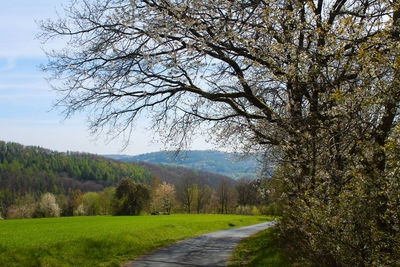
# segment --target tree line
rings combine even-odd
[[[26,218],[56,216],[131,214],[139,214],[141,210],[152,213],[168,213],[172,212],[193,213],[234,213],[249,214],[255,206],[253,213],[258,213],[263,204],[257,192],[262,188],[254,181],[247,179],[236,182],[228,177],[216,174],[176,166],[158,165],[146,163],[125,163],[86,153],[61,153],[38,147],[26,146],[15,143],[0,142],[0,214],[5,218]],[[144,199],[137,202],[143,206],[135,211],[126,212],[130,202],[136,203],[137,195],[143,195]],[[131,197],[127,197],[130,191],[134,192]]]
[[[182,179],[177,186],[165,182],[154,176],[149,184],[138,183],[128,177],[120,180],[117,187],[106,187],[103,191],[82,193],[79,189],[71,191],[67,195],[59,193],[58,194],[47,192],[36,198],[29,194],[17,197],[12,205],[8,206],[6,212],[2,216],[7,219],[70,216],[120,215],[162,214],[181,213],[210,213],[259,215],[275,211],[267,208],[268,199],[263,192],[265,188],[258,180],[242,179],[238,182],[234,183],[228,180],[221,180],[215,190],[205,184],[196,184],[194,180],[189,178]]]
[[[25,195],[29,195],[35,199],[46,193],[69,196],[78,189],[81,193],[92,192],[99,192],[110,186],[116,186],[123,177],[129,177],[136,182],[148,184],[154,175],[160,177],[163,181],[176,186],[185,177],[197,184],[206,184],[215,190],[221,179],[234,181],[228,177],[222,175],[175,166],[160,165],[141,162],[139,163],[122,162],[91,154],[70,152],[62,153],[38,147],[28,146],[10,142],[8,143],[0,141],[0,211],[3,215],[7,213],[7,208]]]

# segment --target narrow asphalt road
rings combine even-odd
[[[186,239],[155,251],[154,252],[140,257],[135,260],[123,265],[123,267],[140,267],[149,266],[164,267],[187,266],[225,266],[234,248],[239,242],[242,239],[274,225],[276,221],[272,221],[249,226],[224,230],[210,233]]]

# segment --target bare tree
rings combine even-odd
[[[251,205],[256,205],[258,196],[257,195],[257,189],[250,179],[242,178],[235,187],[238,197],[238,205],[244,206]]]
[[[220,207],[220,213],[225,213],[225,214],[230,212],[230,208],[234,205],[236,201],[235,197],[234,188],[231,182],[225,179],[221,179],[221,180],[218,185],[216,192],[218,200]]]
[[[212,190],[208,185],[202,184],[204,185],[199,186],[196,201],[196,209],[197,213],[201,213],[210,201],[213,192]]]

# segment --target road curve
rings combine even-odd
[[[276,221],[271,221],[249,226],[229,229],[206,234],[186,239],[160,249],[146,255],[140,257],[135,260],[123,265],[123,267],[147,267],[151,266],[164,267],[187,266],[225,266],[232,252],[234,247],[238,244],[240,240],[251,235],[274,225]]]

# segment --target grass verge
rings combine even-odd
[[[279,243],[277,239],[276,231],[273,227],[259,232],[247,238],[242,240],[235,248],[232,256],[228,265],[228,266],[232,267],[241,266],[260,266],[281,267],[292,266],[290,263],[285,251],[285,250],[279,247]]]
[[[170,215],[168,216],[120,216],[116,217],[110,216],[74,217],[0,221],[0,265],[11,266],[118,266],[136,257],[158,248],[185,238],[219,230],[259,223],[271,218],[256,216],[218,215]]]

